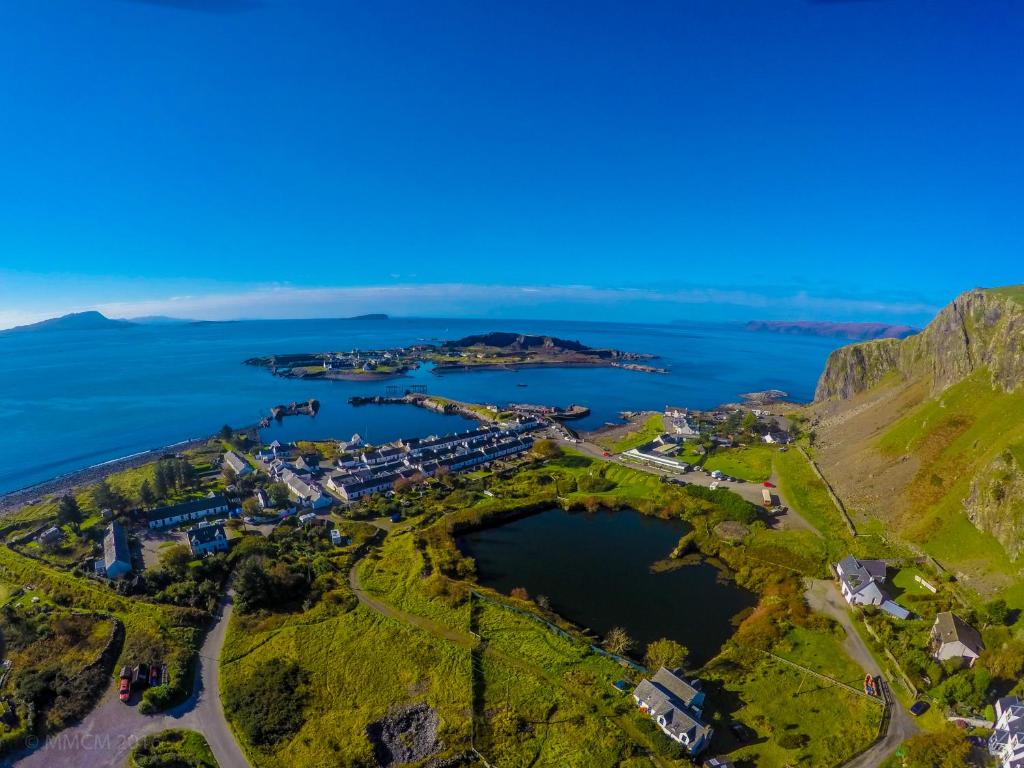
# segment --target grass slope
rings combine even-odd
[[[877,441],[876,449],[894,460],[911,455],[919,464],[918,471],[902,495],[902,512],[899,523],[903,533],[948,567],[982,576],[1003,575],[995,583],[1007,586],[1016,569],[994,537],[976,528],[965,516],[962,503],[976,474],[1007,447],[1024,441],[1024,390],[1009,394],[991,389],[986,372],[980,371],[935,398],[928,400],[896,421]]]

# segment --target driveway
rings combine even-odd
[[[882,676],[882,671],[865,643],[855,628],[846,603],[833,582],[824,580],[810,580],[806,595],[809,606],[814,610],[829,616],[841,624],[845,631],[844,648],[848,654],[867,673],[878,676]],[[843,764],[840,768],[878,768],[901,744],[919,731],[912,717],[888,690],[889,718],[885,734],[871,747],[859,756]]]
[[[232,610],[231,595],[224,598],[200,649],[192,696],[182,704],[172,710],[154,715],[141,715],[135,705],[127,705],[119,701],[115,683],[107,692],[101,701],[81,723],[51,736],[41,745],[29,745],[36,750],[16,761],[16,765],[28,768],[123,768],[130,752],[143,737],[172,728],[183,728],[198,731],[205,736],[221,768],[249,768],[249,764],[237,743],[225,718],[219,694],[219,660]]]

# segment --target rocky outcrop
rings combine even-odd
[[[1019,448],[1015,451],[1012,447],[1005,450],[974,478],[968,496],[963,501],[966,514],[975,526],[995,536],[1006,550],[1012,560],[1018,559],[1024,552],[1024,470],[1017,457],[1024,454]]]
[[[1024,380],[1024,306],[1009,293],[977,289],[962,294],[942,310],[922,332],[902,340],[887,339],[851,345],[837,349],[830,356],[816,389],[815,400],[845,399],[872,388],[891,376],[905,381],[926,377],[933,394],[940,392],[982,368],[989,370],[993,387],[1005,391],[1014,391]]]

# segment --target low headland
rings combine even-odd
[[[665,369],[643,362],[657,357],[650,354],[589,347],[578,342],[547,336],[494,332],[438,343],[421,343],[406,347],[342,352],[286,353],[248,359],[244,363],[266,368],[274,375],[293,378],[359,381],[381,380],[399,377],[424,364],[432,365],[432,373],[440,374],[459,371],[486,370],[515,370],[532,367],[614,367],[645,373],[664,373]]]

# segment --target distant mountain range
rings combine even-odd
[[[0,331],[0,335],[52,331],[83,330],[91,331],[96,330],[122,329],[143,325],[196,325],[228,321],[214,321],[196,320],[159,315],[143,316],[126,319],[111,319],[97,311],[85,311],[65,315]],[[350,320],[389,320],[388,314],[374,313],[339,319]]]
[[[858,341],[888,338],[902,339],[917,333],[918,329],[905,325],[896,325],[874,322],[832,322],[810,321],[757,321],[746,322],[745,331],[768,332],[842,338]]]
[[[70,330],[93,330],[120,329],[132,327],[135,323],[125,320],[119,320],[111,319],[96,311],[84,311],[86,312],[73,313],[27,325],[17,326],[0,332],[0,334],[12,334],[38,332]]]

